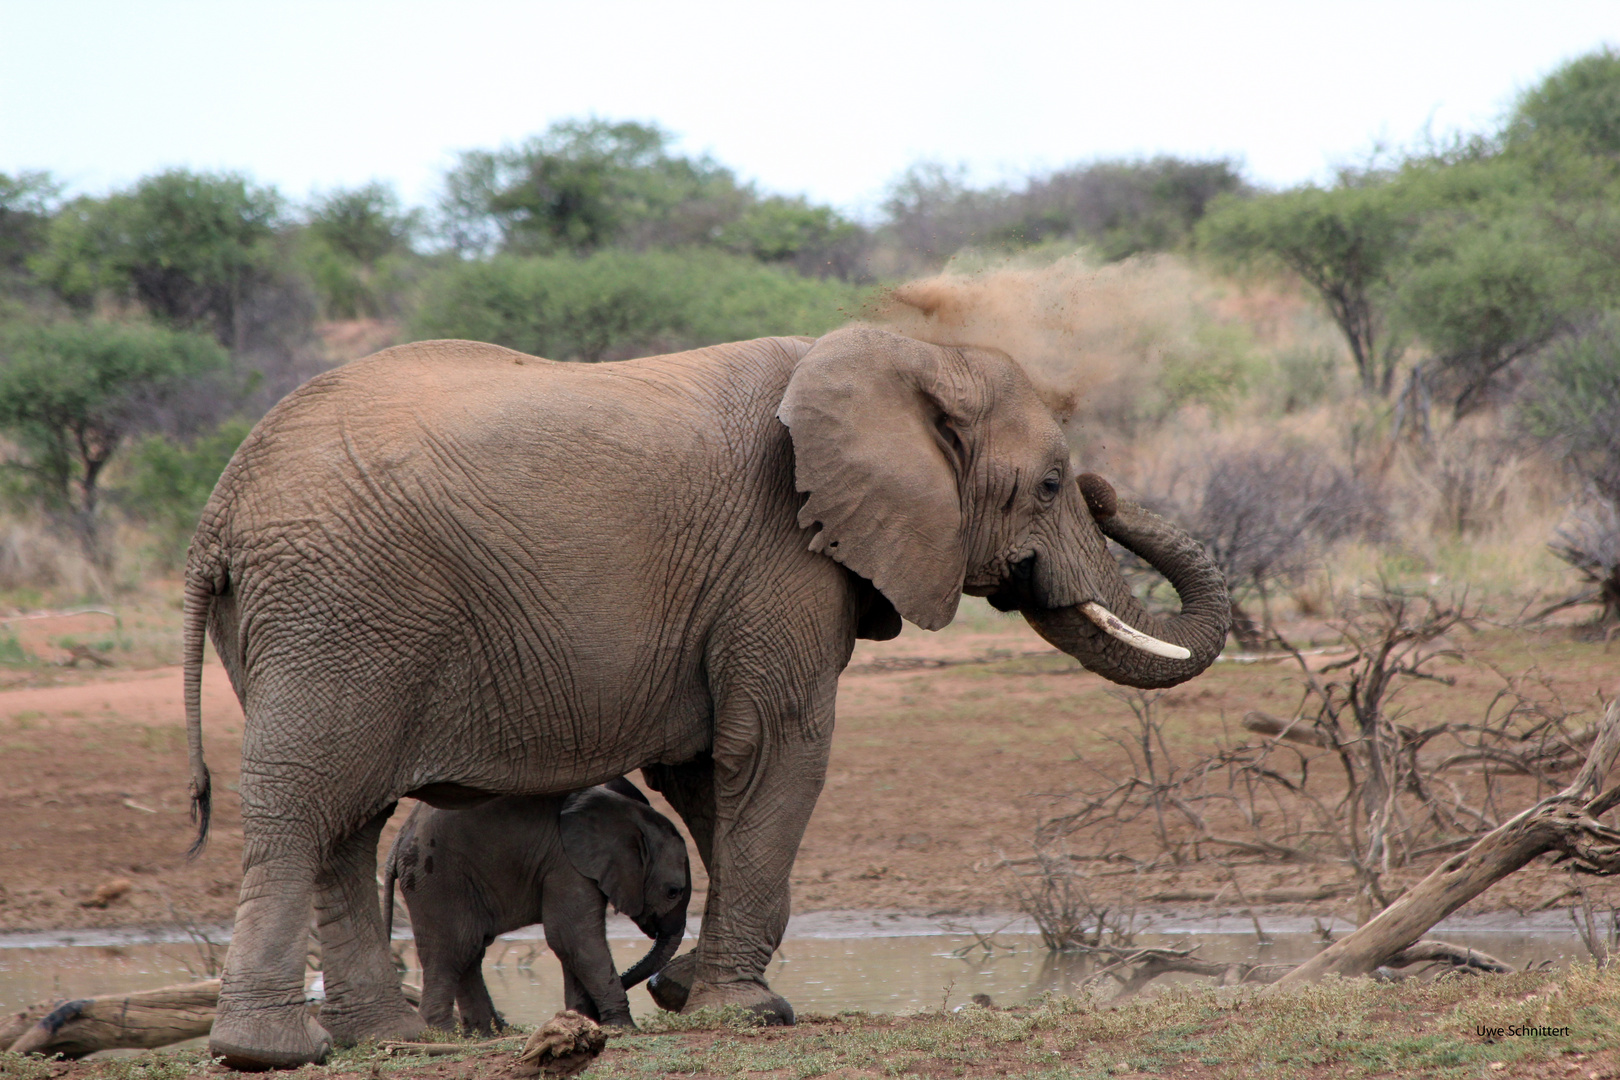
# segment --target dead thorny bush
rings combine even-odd
[[[1496,431],[1472,425],[1454,425],[1439,436],[1407,447],[1410,465],[1406,472],[1415,487],[1428,493],[1432,509],[1431,531],[1434,535],[1476,538],[1486,534],[1502,520],[1511,490],[1520,482],[1518,475],[1525,461],[1519,447]]]
[[[1382,877],[1432,856],[1462,850],[1518,810],[1526,797],[1539,798],[1562,787],[1557,777],[1581,765],[1595,729],[1576,723],[1581,711],[1562,702],[1557,685],[1537,669],[1513,676],[1491,669],[1502,683],[1478,720],[1424,722],[1402,703],[1402,692],[1418,682],[1454,684],[1438,665],[1466,659],[1453,634],[1478,617],[1466,602],[1386,589],[1339,604],[1346,613],[1336,624],[1347,651],[1325,663],[1278,639],[1299,667],[1299,704],[1287,718],[1252,712],[1242,720],[1242,733],[1224,730],[1213,751],[1201,754],[1173,753],[1165,738],[1157,693],[1120,693],[1133,722],[1113,739],[1130,763],[1124,773],[1092,769],[1100,782],[1057,797],[1056,811],[1041,822],[1035,837],[1036,867],[1111,859],[1142,871],[1160,866],[1231,859],[1340,863],[1353,873],[1362,919],[1389,904]],[[1050,900],[1026,883],[1019,898],[1028,911],[1032,896],[1059,913],[1065,896],[1056,884]],[[1149,857],[1138,856],[1144,832],[1157,850]]]
[[[1558,609],[1595,602],[1600,608],[1595,621],[1599,626],[1608,627],[1620,621],[1620,505],[1592,490],[1586,500],[1558,530],[1550,547],[1553,553],[1581,573],[1584,588],[1573,596],[1544,610],[1542,616]]]
[[[1573,895],[1574,901],[1567,910],[1575,929],[1597,968],[1602,969],[1610,966],[1620,949],[1620,908],[1611,903],[1607,912],[1607,925],[1602,915],[1596,913],[1591,892],[1572,869],[1570,875],[1571,887],[1566,895]]]
[[[1215,456],[1196,491],[1169,490],[1146,500],[1175,520],[1183,521],[1208,550],[1232,589],[1233,634],[1245,649],[1261,649],[1270,638],[1272,594],[1300,583],[1328,550],[1345,540],[1381,538],[1387,520],[1378,494],[1354,474],[1329,461],[1325,455],[1311,446],[1287,446],[1276,442],[1224,452]],[[1254,601],[1261,605],[1258,621],[1244,605]],[[1181,470],[1177,476],[1194,476],[1197,470]]]
[[[1048,952],[1093,951],[1109,947],[1129,948],[1137,931],[1135,905],[1111,906],[1098,901],[1089,887],[1089,875],[1082,871],[1060,843],[1038,846],[1033,858],[1013,861],[1003,859],[1000,864],[1012,871],[1011,886],[1018,908],[1034,921]]]

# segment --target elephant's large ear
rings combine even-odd
[[[871,328],[853,327],[825,335],[798,361],[777,414],[790,431],[796,459],[796,487],[810,495],[797,516],[801,527],[818,529],[808,545],[871,581],[905,618],[928,630],[948,625],[958,606],[966,570],[958,481],[964,449],[945,398],[949,388],[943,351],[936,347]]]
[[[604,788],[598,787],[575,793],[565,800],[560,817],[561,840],[568,860],[578,872],[596,882],[617,911],[633,919],[642,917],[644,904],[644,880],[649,853],[636,811],[640,805]]]

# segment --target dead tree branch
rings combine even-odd
[[[1609,772],[1620,749],[1620,701],[1609,705],[1599,734],[1581,771],[1563,791],[1544,799],[1487,834],[1470,849],[1445,861],[1431,874],[1376,917],[1284,977],[1276,985],[1280,988],[1316,981],[1329,974],[1350,977],[1369,974],[1389,958],[1415,945],[1425,931],[1495,883],[1544,853],[1557,852],[1559,862],[1570,862],[1577,871],[1606,876],[1620,873],[1620,832],[1601,823],[1597,818],[1620,803],[1620,784],[1591,797],[1590,792]]]

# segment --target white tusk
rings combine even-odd
[[[1150,654],[1171,659],[1183,660],[1190,659],[1192,654],[1188,649],[1150,636],[1126,624],[1100,603],[1092,601],[1080,605],[1081,609],[1089,619],[1108,634],[1125,643]]]

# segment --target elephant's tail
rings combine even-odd
[[[190,783],[191,817],[198,826],[197,835],[187,854],[187,858],[194,858],[205,848],[211,817],[211,776],[204,759],[201,725],[201,678],[207,625],[215,593],[206,577],[189,568],[185,579],[183,643],[184,698],[191,776]]]

